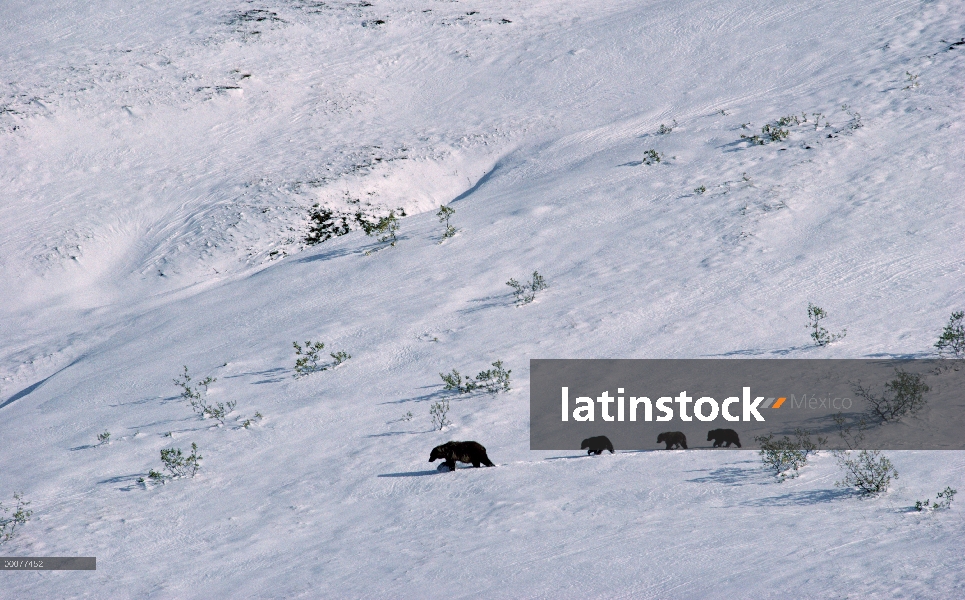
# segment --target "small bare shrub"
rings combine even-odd
[[[355,216],[356,220],[366,234],[377,238],[379,242],[387,243],[391,246],[395,246],[397,241],[396,233],[399,228],[399,220],[394,209],[386,216],[379,217],[374,221],[369,221],[366,216],[362,211],[358,211]]]
[[[443,399],[430,405],[430,416],[431,416],[434,429],[441,430],[452,423],[448,419],[447,415],[449,411],[449,403],[448,399]]]
[[[261,421],[264,418],[260,412],[256,412],[253,417],[244,420],[241,425],[243,428],[247,429],[253,425],[257,422]]]
[[[827,318],[827,313],[821,308],[809,302],[808,307],[808,316],[809,322],[806,327],[812,330],[811,337],[817,346],[823,347],[842,339],[846,336],[847,330],[843,330],[841,334],[832,334],[820,324],[821,320]]]
[[[898,479],[898,474],[889,459],[885,457],[877,450],[861,450],[859,451],[836,451],[835,455],[839,465],[844,471],[843,479],[835,483],[836,486],[853,489],[858,494],[864,496],[875,496],[887,490],[892,479]]]
[[[544,277],[534,270],[531,282],[526,285],[521,284],[512,277],[506,284],[512,288],[515,299],[515,305],[520,306],[533,302],[538,292],[549,288]]]
[[[148,477],[152,482],[164,484],[166,480],[185,477],[194,477],[201,467],[200,462],[203,458],[198,452],[197,443],[191,443],[192,452],[186,458],[180,448],[170,448],[160,450],[161,461],[168,474],[163,474],[153,469],[149,471]],[[144,478],[140,478],[138,483],[145,483]]]
[[[25,525],[29,520],[33,512],[26,508],[31,502],[24,501],[22,493],[14,493],[13,497],[15,501],[12,514],[9,518],[5,516],[12,510],[4,506],[0,502],[0,544],[12,540],[16,535],[16,529]]]
[[[182,375],[174,380],[175,384],[182,389],[181,395],[189,404],[193,410],[201,419],[212,418],[218,420],[223,426],[226,416],[237,406],[235,401],[224,403],[220,402],[209,404],[207,400],[208,385],[218,380],[209,376],[197,383],[200,387],[191,387],[192,378],[189,374],[187,366],[184,366],[184,371]]]
[[[351,358],[351,355],[343,351],[338,351],[340,352],[330,353],[330,356],[333,358],[334,362],[331,366],[333,369],[341,364],[347,360]]]
[[[313,342],[309,340],[305,342],[305,347],[300,346],[297,341],[292,343],[296,354],[296,360],[294,369],[296,378],[307,375],[311,373],[322,369],[318,363],[320,351],[325,347],[324,342]]]
[[[903,88],[903,90],[909,90],[913,89],[918,88],[920,84],[918,80],[920,75],[913,74],[909,71],[906,71],[908,85]]]
[[[439,219],[440,223],[445,223],[445,229],[440,243],[446,239],[455,236],[456,230],[449,222],[450,217],[455,213],[455,209],[445,205],[440,207],[440,208],[436,215]]]
[[[762,127],[762,133],[772,142],[778,142],[787,138],[789,134],[789,131],[778,126],[772,127],[769,123]]]
[[[511,371],[504,368],[501,359],[491,364],[493,368],[482,371],[473,379],[468,377],[464,380],[462,375],[455,368],[449,373],[439,373],[445,385],[444,389],[448,391],[455,391],[461,393],[469,393],[479,390],[483,390],[494,395],[500,392],[506,392],[511,390],[510,376]]]
[[[945,510],[950,509],[952,501],[957,491],[949,486],[944,489],[943,491],[938,493],[934,503],[927,499],[924,502],[920,501],[916,501],[915,508],[918,511],[928,508],[932,510]]]
[[[957,311],[952,313],[948,323],[934,346],[938,351],[940,356],[944,358],[965,359],[965,319],[965,311]]]
[[[658,152],[654,149],[650,149],[644,153],[644,157],[641,162],[642,164],[647,165],[651,165],[656,164],[661,162],[662,158],[662,154]]]
[[[863,418],[853,425],[846,424],[844,416],[839,412],[834,418],[841,438],[848,449],[831,451],[843,473],[843,478],[834,484],[838,487],[849,488],[863,496],[874,496],[887,490],[892,479],[898,479],[898,474],[891,462],[877,450],[860,449],[864,439],[864,431],[869,426]]]
[[[807,464],[809,456],[817,451],[820,445],[826,443],[826,439],[818,437],[814,443],[810,438],[810,432],[801,428],[795,430],[793,439],[786,436],[777,440],[773,434],[755,437],[755,441],[761,446],[759,453],[765,468],[774,472],[780,482],[797,477],[799,469]]]
[[[851,121],[847,125],[848,129],[855,130],[860,129],[863,125],[861,119],[861,115],[851,109],[849,105],[843,103],[842,108],[843,112],[844,111],[851,117]]]
[[[315,204],[309,214],[309,231],[303,241],[308,245],[316,245],[336,236],[340,236],[349,233],[350,229],[346,215],[338,215],[331,210],[324,208],[320,208],[318,204]]]
[[[296,378],[304,377],[312,373],[332,369],[338,366],[352,357],[344,350],[328,354],[334,362],[328,365],[319,364],[320,353],[326,345],[322,342],[313,342],[309,340],[305,342],[304,347],[293,341],[293,345],[296,355],[296,360],[294,369]]]
[[[913,416],[923,408],[927,402],[924,396],[931,388],[926,384],[923,376],[919,374],[908,373],[896,367],[895,372],[896,378],[884,385],[885,393],[881,395],[876,395],[869,389],[862,386],[860,382],[852,384],[855,394],[865,399],[869,404],[872,414],[884,422],[897,421],[906,416]]]

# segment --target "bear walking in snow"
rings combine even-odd
[[[431,452],[429,462],[433,462],[438,459],[444,460],[446,465],[450,471],[455,471],[455,462],[470,463],[477,468],[482,464],[489,467],[495,466],[490,460],[487,455],[485,447],[478,443],[473,441],[451,441],[436,447]]]
[[[667,450],[673,449],[676,446],[687,450],[686,436],[681,432],[665,432],[658,435],[657,443],[665,442]]]
[[[588,455],[593,454],[600,455],[603,450],[608,450],[611,454],[614,453],[614,448],[610,440],[605,436],[597,436],[588,438],[582,441],[581,445],[581,449],[588,449]]]
[[[741,444],[737,432],[732,429],[716,429],[708,432],[707,441],[714,441],[713,447],[719,447],[723,445],[729,448],[733,443],[739,448],[741,448]]]

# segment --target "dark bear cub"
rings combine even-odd
[[[588,455],[593,454],[600,455],[603,450],[608,450],[611,454],[614,453],[614,448],[610,440],[605,436],[595,436],[583,440],[581,444],[581,449],[588,449]]]
[[[450,471],[454,471],[456,461],[464,463],[470,463],[477,468],[482,464],[488,467],[495,466],[488,457],[485,447],[478,443],[473,441],[451,441],[436,447],[431,452],[429,462],[433,462],[438,459],[444,460],[446,465]]]
[[[687,448],[686,436],[681,432],[665,432],[658,435],[657,443],[665,442],[667,451],[676,447],[681,447],[686,450]]]
[[[733,443],[739,448],[741,448],[741,444],[737,432],[731,429],[716,429],[708,432],[707,441],[714,441],[713,447],[719,447],[722,445],[729,448]]]

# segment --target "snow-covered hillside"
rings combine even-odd
[[[776,483],[752,451],[620,452],[599,457],[529,450],[528,361],[533,358],[846,357],[927,356],[951,311],[965,309],[965,43],[965,6],[961,2],[697,0],[675,1],[314,0],[87,2],[9,0],[0,4],[0,366],[0,503],[22,490],[35,514],[0,551],[7,556],[97,556],[97,572],[3,572],[2,598],[546,597],[685,598],[963,597],[962,511],[911,513],[914,501],[965,483],[965,452],[889,452],[900,476],[886,495],[860,502],[834,486],[840,474],[831,455],[822,454],[792,482]],[[315,204],[338,214],[404,212],[394,247],[356,230],[311,247],[303,244]],[[440,474],[427,462],[431,448],[453,438],[484,443],[497,468]],[[439,372],[477,373],[499,359],[513,373],[510,393],[449,396]],[[185,365],[196,380],[211,375],[210,402],[237,402],[224,427],[196,418],[173,382]],[[154,486],[136,481],[160,465],[159,450],[195,444],[204,458],[199,475]],[[317,340],[352,357],[336,369],[294,378],[294,341]],[[805,328],[808,301],[829,311],[828,327],[849,335],[826,349],[812,346]],[[533,303],[516,308],[507,279],[527,280],[536,269],[550,285]],[[434,431],[428,409],[448,397],[450,427]],[[454,207],[455,237],[443,241],[436,209]],[[788,132],[786,139],[768,139],[763,126]]]

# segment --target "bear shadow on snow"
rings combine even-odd
[[[605,450],[608,450],[611,454],[614,453],[614,448],[610,440],[605,436],[595,436],[583,440],[581,444],[581,449],[588,449],[588,455],[594,454],[599,455]]]
[[[436,447],[431,452],[429,462],[433,462],[438,459],[444,460],[447,467],[453,472],[456,468],[455,462],[470,463],[477,469],[481,464],[490,467],[496,466],[490,460],[487,455],[485,447],[478,443],[473,441],[451,441]]]
[[[732,429],[716,429],[708,432],[707,441],[714,441],[713,447],[717,448],[722,446],[729,447],[733,444],[740,448],[741,446],[737,432]]]
[[[676,447],[681,447],[684,449],[688,449],[687,445],[686,436],[681,432],[664,432],[659,434],[656,443],[665,443],[667,451]]]

